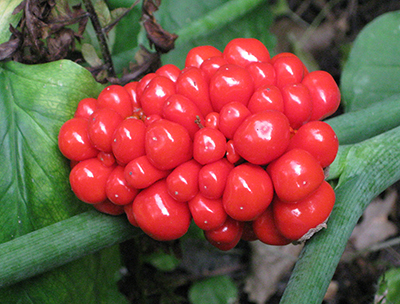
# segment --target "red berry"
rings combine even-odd
[[[116,161],[114,156],[113,153],[108,153],[100,151],[97,155],[97,158],[101,161],[103,165],[109,167],[114,165]]]
[[[103,202],[107,199],[106,190],[105,190],[107,181],[109,176],[113,170],[113,167],[107,167],[102,164],[101,161],[96,158],[92,158],[80,162],[74,166],[70,173],[69,178],[72,190],[79,199],[84,202],[91,204],[95,204]]]
[[[246,68],[250,73],[252,77],[254,84],[255,89],[256,89],[262,86],[267,85],[268,86],[277,84],[276,83],[276,73],[274,68],[271,63],[263,62],[252,62],[246,66]]]
[[[192,142],[188,131],[181,125],[177,123],[169,121],[165,119],[160,119],[148,126],[145,138],[145,148],[146,154],[150,162],[157,168],[161,170],[170,170],[192,158]]]
[[[112,152],[112,145],[114,132],[119,125],[123,120],[122,116],[111,108],[100,108],[95,111],[91,116],[89,121],[88,132],[90,140],[94,146],[99,150],[107,153]]]
[[[153,166],[148,159],[146,155],[143,155],[129,162],[125,167],[124,172],[124,176],[127,183],[130,187],[138,189],[143,189],[148,187],[157,181],[161,179],[166,177],[171,171],[161,170]]]
[[[324,71],[315,71],[310,73],[306,76],[302,82],[306,86],[307,86],[310,92],[313,106],[312,107],[312,114],[310,120],[321,120],[335,113],[338,108],[340,104],[341,96],[338,86],[332,76],[328,73]]]
[[[276,74],[276,86],[281,89],[288,84],[299,83],[303,80],[304,74],[303,64],[301,60],[296,57],[291,56],[289,57],[281,57],[277,59],[273,62],[273,66],[275,70]]]
[[[241,156],[237,153],[234,145],[233,140],[228,140],[226,144],[226,158],[230,163],[235,164],[241,160]]]
[[[219,129],[219,127],[220,113],[216,112],[210,112],[205,118],[205,125],[203,126],[215,129]]]
[[[216,199],[221,198],[224,192],[227,178],[230,172],[235,166],[226,159],[224,158],[217,161],[207,164],[202,167],[198,173],[198,179],[199,189],[203,196],[210,199]]]
[[[110,215],[116,216],[124,214],[124,210],[123,206],[114,204],[110,201],[108,200],[104,200],[106,201],[97,204],[93,204],[93,207],[97,210],[103,213]]]
[[[144,147],[146,128],[145,123],[141,120],[133,118],[129,118],[120,123],[114,132],[112,143],[112,152],[114,153],[115,157],[120,164],[127,164],[132,160],[136,158],[145,154],[145,147]]]
[[[138,83],[136,87],[136,91],[137,99],[140,103],[141,97],[141,96],[143,92],[152,79],[158,76],[156,73],[148,73],[150,74],[146,74]]]
[[[324,179],[324,173],[322,168],[316,159],[307,151],[300,149],[294,149],[287,152],[269,165],[267,170],[272,180],[276,194],[282,201],[289,202],[295,202],[305,198],[318,188]]]
[[[288,119],[292,128],[297,129],[310,120],[312,111],[312,102],[310,93],[308,89],[305,85],[300,83],[296,84],[289,84],[281,89],[284,105],[284,113]]]
[[[135,227],[138,227],[138,225],[134,216],[133,211],[133,201],[132,203],[125,205],[122,206],[129,222]]]
[[[128,92],[123,86],[117,85],[111,85],[102,90],[97,99],[97,108],[107,108],[112,109],[118,113],[124,118],[128,116],[132,115],[133,109],[133,104],[131,96]]]
[[[176,81],[179,76],[181,72],[181,70],[176,66],[172,64],[167,64],[157,69],[157,71],[155,72],[157,75],[165,77],[170,79],[171,81],[176,82]]]
[[[80,118],[89,119],[90,117],[97,108],[97,100],[94,98],[84,98],[79,102],[76,110],[74,116],[76,118]]]
[[[182,202],[186,202],[193,198],[199,191],[199,184],[198,179],[201,166],[199,163],[192,159],[178,166],[170,173],[166,179],[168,191],[171,196],[178,201]]]
[[[272,203],[262,214],[253,221],[252,226],[253,231],[257,238],[262,242],[269,245],[277,245],[275,246],[283,245],[287,245],[293,241],[283,236],[279,230],[277,229],[273,215],[273,208]]]
[[[262,42],[254,38],[237,38],[230,41],[226,46],[223,52],[224,58],[231,64],[236,64],[243,67],[247,66],[250,62],[269,62],[270,58],[270,55],[268,50]]]
[[[88,133],[88,127],[89,125],[87,120],[83,118],[77,117],[79,118],[73,118],[64,123],[61,128],[58,135],[58,146],[62,154],[67,158],[71,160],[77,161],[81,161],[87,159],[95,157],[99,152],[92,144],[89,138]]]
[[[137,94],[138,82],[136,81],[128,83],[124,86],[130,96],[132,103],[132,107],[133,111],[134,111],[139,108],[141,108],[141,105]]]
[[[296,133],[291,139],[289,145],[288,150],[297,149],[297,148],[302,149],[307,151],[316,158],[320,165],[324,168],[330,165],[334,160],[336,156],[338,151],[339,145],[338,139],[334,131],[331,126],[324,122],[320,121],[311,121],[299,128]]]
[[[133,202],[132,211],[136,221],[140,228],[147,234],[156,240],[165,241],[175,240],[183,236],[188,230],[191,220],[191,215],[188,205],[184,203],[178,202],[169,195],[165,179],[164,179],[143,190],[137,195]]]
[[[208,83],[201,69],[193,66],[189,66],[182,71],[176,82],[176,93],[180,94],[186,97],[192,101],[199,109],[204,117],[209,113],[212,112],[212,108],[209,95],[209,88]]]
[[[327,220],[333,208],[335,200],[335,194],[331,186],[325,181],[324,181],[313,194],[295,203],[287,203],[283,202],[276,198],[273,203],[273,211],[275,224],[280,233],[285,237],[292,240],[298,240],[307,233],[310,229],[315,228]]]
[[[215,229],[203,231],[206,238],[212,245],[221,250],[225,251],[229,250],[233,248],[237,245],[241,238],[243,231],[243,226],[244,226],[243,222],[235,220],[227,216],[226,222],[219,227]]]
[[[280,89],[273,85],[265,85],[267,86],[262,86],[257,89],[253,94],[250,99],[247,107],[252,114],[269,110],[275,110],[280,112],[284,112],[284,103],[282,94]]]
[[[235,149],[239,155],[248,161],[254,164],[265,165],[282,155],[289,145],[290,135],[290,128],[288,120],[284,114],[280,112],[271,110],[269,111],[260,112],[247,117],[238,128],[233,137],[233,141]]]
[[[204,197],[200,192],[195,197],[191,199],[188,203],[189,208],[193,217],[194,221],[199,228],[205,230],[209,230],[216,229],[223,225],[228,217],[223,207],[222,200],[220,199],[212,199]]]
[[[199,130],[199,124],[204,124],[204,118],[200,110],[191,100],[184,96],[179,94],[174,94],[169,97],[164,103],[162,111],[162,116],[166,119],[177,123],[181,125],[186,128],[192,139],[195,133]]]
[[[258,217],[268,207],[272,200],[274,192],[271,179],[266,171],[259,166],[246,163],[237,166],[231,170],[228,176],[223,196],[223,203],[225,210],[230,217],[240,221],[251,221]]]
[[[221,66],[228,64],[228,62],[221,56],[213,56],[215,57],[211,57],[206,60],[201,64],[200,69],[202,70],[206,80],[208,84],[211,78]]]
[[[216,129],[205,127],[196,132],[194,136],[193,145],[193,158],[198,162],[203,165],[214,162],[223,158],[226,152],[226,139],[224,135],[220,131]]]
[[[120,205],[125,205],[131,203],[136,196],[139,192],[139,190],[135,188],[130,187],[127,182],[124,176],[124,166],[116,166],[109,176],[106,185],[106,194],[108,198],[113,204]]]
[[[140,99],[141,105],[145,115],[149,115],[156,114],[162,116],[162,111],[164,102],[167,98],[175,93],[175,83],[168,78],[161,76],[156,76],[149,82],[141,95]]]
[[[203,62],[209,58],[216,56],[222,56],[222,52],[215,48],[215,47],[208,45],[203,45],[205,46],[200,46],[192,48],[188,53],[185,62],[185,67],[193,66],[199,68]]]
[[[246,118],[251,115],[250,111],[246,106],[239,102],[231,102],[221,107],[218,127],[220,131],[224,134],[227,139],[232,139],[237,129]]]
[[[223,66],[214,74],[210,80],[209,91],[210,89],[210,98],[212,106],[215,111],[219,112],[225,104],[235,101],[239,102],[247,106],[249,100],[254,90],[254,86],[252,78],[249,72],[245,68],[232,64],[228,64]]]

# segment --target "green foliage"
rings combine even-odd
[[[400,304],[400,268],[395,268],[387,271],[382,275],[379,281],[378,290],[375,303],[379,304],[381,303]]]
[[[400,11],[385,14],[377,18],[364,28],[357,38],[352,49],[348,60],[343,70],[341,84],[341,90],[346,111],[353,111],[365,108],[397,93],[400,93],[400,87],[397,80],[400,79],[400,58],[399,54],[400,46]]]
[[[238,290],[232,279],[228,276],[217,276],[202,280],[197,282],[192,285],[189,291],[189,299],[191,303],[196,304],[220,304],[235,303],[238,297]]]
[[[164,252],[160,250],[153,252],[145,256],[144,255],[143,261],[148,263],[150,264],[159,270],[167,272],[172,271],[179,265],[180,261],[179,259],[172,254],[169,254]]]
[[[90,73],[81,67],[69,61],[60,61],[42,65],[28,66],[14,62],[9,62],[0,66],[0,112],[2,116],[0,123],[0,137],[2,141],[0,152],[0,158],[2,165],[0,169],[0,202],[2,209],[0,216],[2,227],[0,234],[0,243],[15,239],[30,232],[63,220],[87,210],[86,206],[78,201],[71,192],[68,180],[69,165],[58,150],[57,135],[62,123],[71,118],[79,100],[83,98],[97,96],[103,87],[94,81]],[[32,279],[0,290],[0,303],[7,303],[99,303],[106,303],[104,297],[98,298],[102,293],[107,291],[119,266],[118,248],[114,248],[85,258]]]
[[[15,14],[13,14],[14,9],[23,1],[21,0],[12,0],[8,1],[1,1],[0,4],[0,44],[7,41],[10,38],[11,34],[9,30],[9,26],[10,24],[14,26],[18,23],[19,19],[20,19],[21,13]]]

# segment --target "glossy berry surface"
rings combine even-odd
[[[254,164],[264,165],[279,157],[288,148],[290,137],[290,127],[289,122],[285,115],[281,112],[272,110],[257,113],[247,117],[235,132],[233,139],[234,146],[238,154],[246,160]]]
[[[269,51],[259,40],[252,38],[235,38],[221,50],[209,45],[193,47],[182,61],[185,65],[183,70],[172,64],[152,68],[152,72],[124,85],[108,84],[97,97],[93,96],[78,101],[74,115],[60,127],[58,139],[59,150],[69,161],[70,173],[69,182],[78,199],[111,216],[125,214],[128,222],[156,240],[161,241],[175,240],[185,235],[191,224],[204,233],[205,240],[220,250],[226,251],[236,247],[239,241],[260,241],[269,245],[280,246],[303,239],[318,228],[324,227],[335,202],[335,191],[324,179],[330,165],[335,159],[339,146],[338,139],[333,129],[321,120],[333,114],[340,106],[340,91],[333,77],[324,71],[309,71],[304,63],[293,53],[280,53],[271,58]]]

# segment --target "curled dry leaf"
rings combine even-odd
[[[61,59],[66,58],[68,54],[74,50],[75,44],[75,39],[80,39],[86,27],[88,16],[86,12],[82,9],[80,5],[69,7],[68,1],[49,1],[31,0],[24,1],[13,11],[16,13],[23,11],[23,15],[17,28],[9,28],[12,34],[10,40],[0,45],[1,53],[0,60],[12,60],[31,64],[55,61]],[[65,27],[74,24],[78,24],[78,29],[75,31]]]
[[[175,41],[178,37],[176,34],[170,33],[162,28],[160,24],[156,20],[153,14],[157,10],[161,3],[161,0],[145,0],[142,7],[142,22],[147,34],[147,36],[151,44],[153,44],[156,50],[161,53],[166,53],[173,49]]]

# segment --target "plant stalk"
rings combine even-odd
[[[394,128],[400,125],[400,94],[397,94],[390,97],[367,108],[353,112],[349,112],[339,116],[325,120],[335,131],[338,137],[340,144],[343,145],[357,143],[377,135]]]
[[[246,14],[254,9],[266,0],[231,0],[211,11],[207,14],[200,18],[195,20],[186,26],[178,30],[176,33],[179,37],[176,42],[177,45],[186,43],[187,41],[195,39],[211,31],[216,30],[237,19]]]
[[[119,217],[108,216],[94,210],[86,212],[19,237],[13,240],[0,244],[0,288],[37,275],[72,261],[129,239],[141,233],[139,229],[134,228],[123,216]]]

